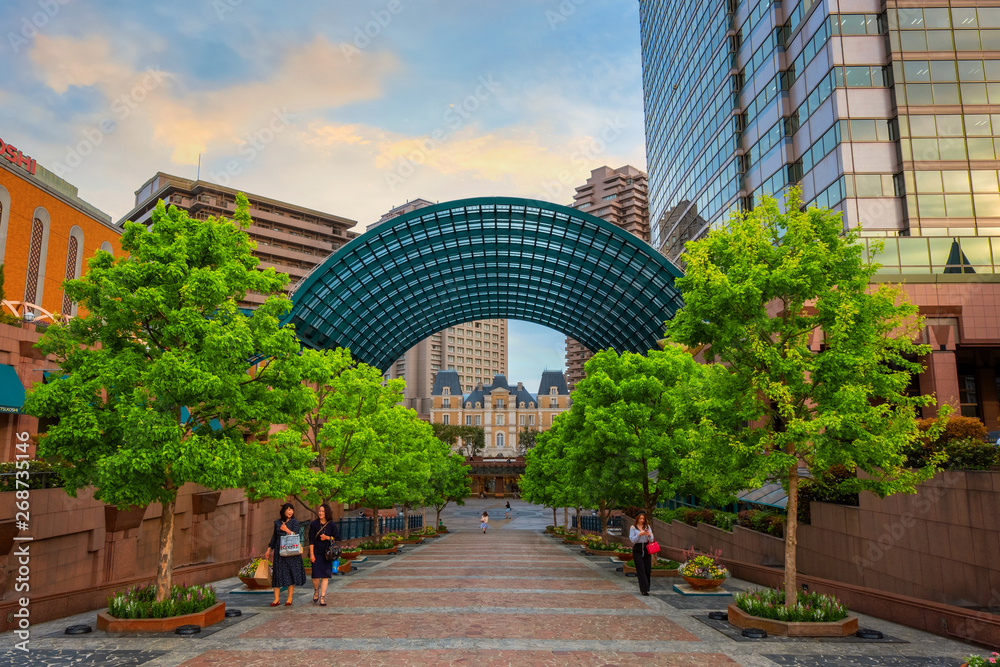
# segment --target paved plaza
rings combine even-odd
[[[503,500],[470,500],[465,507],[451,507],[442,517],[452,532],[394,556],[371,557],[349,575],[332,579],[325,609],[311,605],[311,585],[296,593],[293,607],[270,608],[271,592],[245,594],[236,578],[216,582],[220,599],[244,613],[196,636],[119,637],[99,632],[77,637],[64,636],[63,629],[75,623],[94,623],[94,613],[34,626],[30,656],[9,649],[13,636],[6,634],[0,665],[64,665],[114,667],[141,665],[152,667],[236,665],[247,667],[342,665],[357,666],[508,665],[555,666],[611,665],[702,666],[847,665],[956,666],[974,648],[877,619],[862,617],[860,626],[883,631],[886,640],[875,642],[851,638],[833,640],[741,639],[723,622],[710,621],[706,613],[726,609],[726,598],[685,598],[671,590],[675,579],[654,579],[650,597],[639,596],[635,578],[625,577],[607,557],[588,556],[541,533],[552,517],[551,511],[513,500],[514,518],[504,521]],[[479,515],[485,507],[492,515],[488,534],[479,531]],[[730,581],[730,590],[749,587],[745,582]]]

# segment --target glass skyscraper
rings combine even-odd
[[[846,226],[863,225],[865,235],[887,237],[883,273],[992,272],[1000,253],[1000,190],[997,178],[1000,154],[1000,7],[902,7],[894,0],[787,0],[640,0],[649,183],[651,242],[673,260],[679,257],[686,241],[697,237],[736,209],[749,209],[764,193],[779,196],[792,184],[800,184],[804,201],[842,211]]]

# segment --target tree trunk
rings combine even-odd
[[[797,541],[797,507],[798,503],[797,492],[799,482],[798,471],[798,462],[796,461],[789,469],[788,499],[786,507],[787,515],[785,531],[785,603],[789,608],[797,603],[796,561]]]
[[[569,522],[568,507],[564,507],[564,527],[568,532],[570,527]]]
[[[554,507],[552,507],[553,515],[553,528],[554,528],[558,526],[557,515],[557,509]]]
[[[404,526],[403,535],[404,539],[408,538],[409,536],[408,515],[409,517],[408,509],[409,509],[407,505],[404,505],[403,509],[404,511]]]
[[[607,503],[604,501],[600,501],[598,507],[600,519],[600,533],[603,542],[605,540],[605,536],[607,533],[607,516],[606,511]]]
[[[174,512],[176,501],[176,491],[174,491],[169,500],[162,503],[162,512],[159,539],[159,558],[157,567],[156,590],[156,601],[163,601],[169,598],[172,586],[172,571],[174,543],[173,539],[174,521]]]
[[[379,522],[378,509],[372,506],[373,513],[372,536],[373,540],[377,540],[381,534]]]
[[[575,508],[576,512],[576,518],[577,534],[581,536],[583,535],[583,530],[581,520],[581,507],[578,506]]]
[[[440,515],[441,511],[439,508],[436,512],[435,530],[439,527],[441,523],[440,520]]]

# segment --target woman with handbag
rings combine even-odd
[[[270,606],[274,607],[280,604],[280,588],[288,587],[288,596],[285,606],[292,606],[295,585],[304,586],[306,582],[302,554],[301,540],[298,533],[299,524],[293,517],[294,509],[291,503],[286,503],[280,508],[279,519],[275,520],[272,537],[265,555],[265,559],[270,559],[273,550],[274,554],[272,577],[274,600]]]
[[[332,519],[333,514],[329,504],[323,503],[317,510],[317,518],[310,523],[309,532],[309,554],[312,565],[312,582],[314,590],[313,603],[322,606],[327,606],[325,599],[328,584],[335,565],[339,566],[339,547],[335,545],[339,540],[339,534],[336,523]]]
[[[630,530],[630,540],[633,544],[633,557],[640,591],[643,596],[649,596],[651,574],[651,547],[655,544],[655,551],[659,551],[659,545],[654,542],[652,532],[644,512],[639,512]]]

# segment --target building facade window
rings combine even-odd
[[[24,297],[24,301],[31,303],[36,303],[36,298],[39,302],[38,295],[38,290],[44,228],[42,221],[38,218],[34,218],[32,225],[28,254],[28,265]]]
[[[443,407],[447,408],[451,408],[451,403],[450,398],[444,398],[443,401]]]
[[[553,397],[551,398],[550,399],[550,408],[554,408],[557,407],[557,402],[558,398]]]
[[[535,423],[535,416],[533,415],[528,415],[528,422],[529,426],[533,426]]]
[[[497,414],[496,417],[496,424],[499,425],[504,425],[505,422],[503,414]]]
[[[69,239],[67,254],[65,280],[72,280],[77,278],[76,272],[77,260],[80,248],[78,238],[72,235]],[[73,307],[73,303],[68,294],[64,293],[62,308],[62,314],[67,316],[72,315]]]
[[[451,424],[450,423],[450,416],[446,414],[442,416],[442,424],[447,425]]]
[[[471,426],[472,424],[472,416],[470,415],[466,415],[465,418],[465,425],[467,426]]]
[[[504,446],[504,435],[501,431],[496,434],[496,447],[501,450]]]
[[[481,426],[481,415],[476,415],[474,418],[474,422],[475,426]]]

